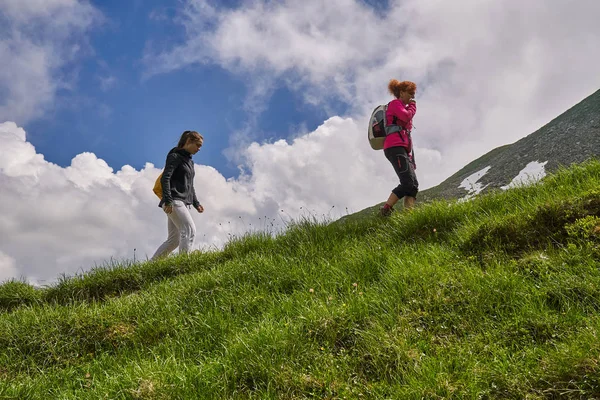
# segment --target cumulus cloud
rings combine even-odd
[[[0,123],[0,201],[7,206],[0,216],[0,249],[3,278],[23,276],[34,283],[50,282],[61,273],[73,274],[110,260],[132,259],[135,248],[137,260],[150,256],[166,237],[167,218],[157,206],[158,200],[151,191],[160,170],[148,162],[140,171],[126,165],[116,172],[103,160],[90,153],[79,154],[64,168],[46,161],[27,140],[25,131],[12,122]],[[290,141],[282,140],[267,144],[252,143],[238,152],[245,171],[237,178],[227,179],[215,169],[201,164],[202,152],[197,155],[195,188],[206,211],[202,214],[192,213],[197,226],[197,247],[206,248],[219,247],[232,237],[250,230],[281,231],[291,219],[302,218],[333,219],[385,200],[397,179],[381,152],[376,153],[366,146],[366,135],[353,119],[334,117],[325,122],[314,131]],[[436,154],[424,155],[423,163],[435,163]]]
[[[375,105],[387,101],[386,86],[390,78],[414,80],[419,86],[415,141],[422,151],[435,150],[442,155],[441,168],[421,165],[425,180],[436,184],[474,158],[495,147],[512,142],[530,133],[600,87],[600,77],[596,67],[600,62],[597,45],[600,41],[600,25],[596,23],[600,10],[600,1],[584,0],[572,3],[535,0],[527,1],[459,0],[451,2],[436,0],[390,0],[388,8],[377,8],[359,0],[303,1],[272,2],[256,0],[234,9],[220,9],[208,0],[187,0],[177,19],[185,29],[186,37],[184,41],[163,51],[151,50],[147,53],[148,74],[166,73],[194,63],[214,63],[250,79],[257,78],[252,84],[264,85],[265,76],[283,83],[302,94],[307,102],[325,106],[332,98],[345,101],[352,106],[350,114],[362,126]]]
[[[11,279],[17,278],[18,272],[16,265],[15,260],[4,253],[0,252],[0,282]]]
[[[3,64],[0,70],[0,121],[13,120],[22,124],[42,115],[51,104],[57,90],[63,88],[68,88],[73,84],[64,69],[87,49],[84,34],[97,22],[102,18],[99,12],[86,1],[72,0],[0,0],[0,58]]]

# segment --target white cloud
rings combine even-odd
[[[423,149],[437,150],[442,156],[441,167],[423,180],[437,183],[476,157],[497,146],[512,142],[532,132],[600,87],[599,63],[600,24],[596,23],[600,10],[600,1],[584,0],[573,3],[539,0],[523,1],[461,0],[450,2],[438,0],[398,0],[389,2],[389,9],[375,9],[358,0],[302,1],[269,2],[262,0],[247,2],[235,9],[219,9],[207,0],[187,0],[177,20],[185,27],[186,39],[162,52],[148,51],[148,74],[165,73],[196,63],[214,63],[241,75],[252,84],[264,85],[265,77],[282,82],[302,94],[307,102],[326,105],[332,98],[344,100],[352,105],[351,115],[361,126],[374,106],[387,100],[386,85],[390,78],[414,80],[419,86],[415,141]]]
[[[92,153],[78,154],[66,169],[46,161],[26,139],[25,131],[12,122],[0,123],[0,202],[8,206],[0,216],[0,251],[14,261],[9,273],[21,275],[36,283],[50,281],[62,273],[72,274],[110,259],[132,259],[134,248],[138,259],[151,255],[166,237],[166,216],[157,206],[158,200],[152,192],[154,181],[161,171],[148,162],[141,171],[127,166],[116,172]],[[269,144],[253,143],[240,151],[239,157],[244,163],[244,173],[237,179],[226,179],[214,168],[197,163],[195,184],[198,197],[206,210],[204,214],[192,213],[197,227],[197,245],[204,248],[223,245],[232,235],[238,235],[248,230],[282,230],[289,219],[299,217],[336,218],[349,212],[354,212],[385,200],[398,180],[382,151],[374,152],[367,144],[367,136],[353,119],[335,117],[326,121],[314,131],[289,142],[282,140]],[[421,158],[423,163],[433,165],[439,160],[439,154],[423,152]],[[201,153],[195,158],[201,160]]]
[[[500,188],[504,190],[511,188],[529,184],[534,183],[542,179],[546,174],[545,170],[545,166],[548,161],[545,161],[541,163],[537,161],[532,161],[527,164],[525,168],[521,170],[517,176],[507,185]]]
[[[101,89],[106,92],[113,88],[116,84],[118,79],[111,75],[109,76],[103,77],[99,77],[98,80],[99,80]]]
[[[83,34],[96,22],[101,20],[101,14],[86,1],[68,0],[0,0],[0,58],[3,64],[0,70],[0,121],[11,120],[24,123],[43,114],[53,101],[56,91],[61,88],[68,88],[73,84],[64,69],[81,54],[85,52],[87,48]]]
[[[0,251],[0,283],[13,278],[18,278],[18,269],[17,271],[15,260],[7,255]]]

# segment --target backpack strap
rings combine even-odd
[[[404,130],[401,126],[397,124],[397,117],[393,115],[393,119],[392,124],[388,125],[386,123],[385,128],[386,137],[392,134],[397,132],[399,133],[403,130]]]
[[[385,125],[385,130],[386,136],[388,136],[394,133],[398,133],[402,131],[401,127],[397,125],[387,125],[386,127]]]

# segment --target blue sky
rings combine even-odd
[[[182,40],[183,27],[166,18],[175,16],[176,8],[164,6],[164,1],[143,1],[126,2],[113,0],[91,2],[104,16],[103,24],[89,33],[90,54],[80,63],[67,69],[68,73],[75,75],[75,89],[58,91],[52,111],[43,117],[24,124],[29,140],[47,160],[62,166],[68,166],[72,158],[83,152],[92,152],[116,170],[127,164],[139,169],[148,161],[162,167],[166,151],[175,144],[180,133],[188,129],[195,129],[205,135],[205,148],[200,155],[203,163],[215,167],[228,178],[239,173],[235,164],[227,159],[222,151],[230,145],[229,139],[230,133],[246,128],[249,121],[253,121],[250,131],[253,140],[272,141],[296,134],[299,128],[309,131],[313,130],[328,117],[323,108],[307,104],[295,93],[283,86],[274,89],[267,102],[265,111],[256,115],[244,108],[249,82],[215,64],[195,65],[172,72],[145,77],[144,52],[149,43],[161,43],[167,46]],[[327,110],[336,113],[345,112],[344,102],[340,102]],[[224,8],[237,2],[219,2]]]
[[[373,0],[256,0],[229,2],[206,0],[141,1],[93,0],[0,0],[0,190],[0,203],[11,205],[10,212],[0,213],[0,280],[20,277],[40,284],[114,260],[151,255],[166,237],[166,218],[151,190],[169,152],[183,130],[194,129],[206,135],[205,145],[196,156],[195,190],[206,212],[193,216],[197,229],[196,246],[200,249],[220,248],[232,237],[259,227],[281,231],[290,219],[305,217],[334,219],[384,201],[399,181],[382,152],[373,151],[367,143],[367,120],[374,107],[391,99],[386,87],[390,79],[410,80],[418,84],[413,136],[420,190],[436,185],[474,159],[499,146],[511,143],[528,135],[599,88],[600,1],[561,2],[509,0],[393,0],[377,2]]]

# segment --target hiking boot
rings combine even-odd
[[[390,207],[387,203],[380,207],[380,215],[384,217],[388,217],[391,216],[392,212],[394,211],[393,207]]]

